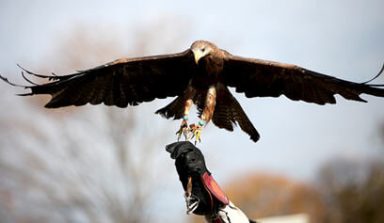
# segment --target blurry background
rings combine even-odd
[[[1,0],[0,5],[0,73],[14,82],[23,83],[17,63],[34,72],[47,74],[53,72],[59,75],[93,67],[119,58],[178,52],[187,49],[194,40],[207,39],[234,54],[291,63],[356,82],[366,81],[377,73],[384,60],[384,2],[380,0],[300,0],[288,1],[278,0],[262,1],[240,0],[235,3],[219,1],[85,1]],[[167,99],[124,109],[101,106],[88,106],[49,110],[42,108],[48,97],[15,97],[24,90],[0,84],[0,222],[189,222],[192,218],[186,216],[182,188],[171,160],[164,149],[165,145],[174,141],[179,122],[164,119],[153,113],[171,99]],[[231,199],[252,218],[299,213],[308,213],[312,222],[384,222],[384,149],[384,99],[363,96],[370,103],[361,103],[339,100],[337,105],[322,106],[289,101],[285,97],[248,99],[236,93],[237,98],[261,135],[261,140],[255,144],[238,128],[232,133],[218,129],[211,124],[204,130],[202,143],[198,145],[204,152],[209,168],[217,180],[227,191]],[[384,83],[381,76],[375,82]]]

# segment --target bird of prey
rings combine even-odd
[[[245,58],[233,55],[219,48],[211,42],[200,40],[194,42],[189,49],[179,53],[135,58],[122,58],[94,68],[63,76],[36,74],[23,69],[27,73],[49,81],[43,84],[35,84],[26,78],[32,85],[24,87],[31,91],[23,95],[49,94],[53,97],[44,107],[55,108],[72,105],[78,106],[88,104],[102,104],[123,107],[151,101],[157,98],[176,97],[170,103],[155,112],[166,118],[182,119],[178,135],[192,135],[196,141],[200,141],[202,128],[211,121],[218,127],[233,131],[235,125],[239,125],[242,130],[247,133],[254,142],[258,141],[260,135],[227,87],[233,87],[237,92],[245,94],[247,98],[260,97],[276,97],[283,95],[292,100],[299,100],[322,105],[327,103],[336,104],[334,95],[338,94],[349,100],[364,101],[359,95],[365,94],[384,97],[384,89],[382,85],[373,85],[368,82],[356,83],[340,79],[313,71],[294,65],[258,59]],[[194,103],[197,107],[200,120],[197,124],[188,125],[188,117],[190,109]],[[0,76],[4,81],[14,85],[4,77]],[[381,70],[375,78],[384,70]]]
[[[170,144],[166,146],[166,150],[171,154],[171,158],[175,160],[176,169],[185,192],[185,198],[187,209],[187,214],[193,213],[193,214],[205,216],[206,222],[211,223],[228,223],[232,222],[241,223],[257,223],[251,220],[237,207],[231,202],[225,193],[214,179],[212,175],[207,168],[206,165],[203,153],[189,141],[183,141]]]

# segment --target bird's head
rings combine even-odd
[[[217,49],[216,45],[210,42],[202,40],[198,40],[193,43],[190,48],[192,51],[194,55],[195,62],[197,65],[200,60],[201,59],[209,55],[216,49]]]

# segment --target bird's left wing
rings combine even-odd
[[[46,78],[50,82],[43,84],[37,84],[24,87],[31,90],[31,92],[23,95],[49,94],[53,97],[45,106],[49,108],[54,108],[72,105],[83,105],[87,103],[96,104],[103,103],[107,105],[115,105],[119,107],[125,107],[129,105],[136,105],[142,102],[152,101],[156,98],[163,98],[171,96],[175,96],[182,93],[193,74],[194,70],[193,54],[189,49],[181,53],[137,58],[123,58],[92,69],[81,71],[77,73],[63,76],[48,76],[36,74],[25,70],[28,73],[41,78]],[[6,78],[0,76],[0,78],[10,83]]]
[[[343,80],[330,76],[312,71],[295,65],[287,64],[264,60],[239,57],[226,53],[224,68],[222,76],[223,82],[227,85],[235,88],[237,92],[243,92],[248,97],[267,97],[265,96],[277,97],[283,95],[292,100],[300,100],[317,104],[336,103],[334,95],[338,94],[347,99],[359,101],[365,101],[359,95],[364,93],[381,97],[384,97],[384,89],[376,86],[364,83],[355,83]]]

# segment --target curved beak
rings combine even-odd
[[[194,59],[196,64],[198,64],[199,60],[206,55],[199,49],[192,49],[192,51],[194,55]]]

